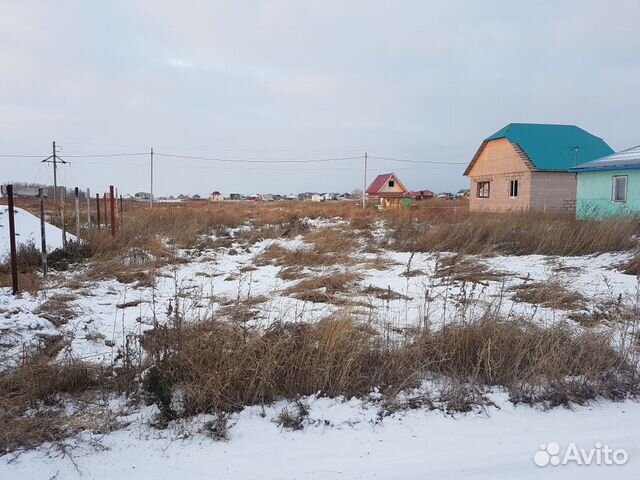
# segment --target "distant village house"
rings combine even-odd
[[[367,199],[374,201],[383,208],[397,207],[401,205],[401,200],[409,191],[394,173],[385,173],[377,176],[367,189],[366,192]]]
[[[215,191],[210,194],[210,201],[215,202],[217,202],[224,201],[224,197],[219,191]]]

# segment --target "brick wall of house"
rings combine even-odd
[[[531,209],[554,212],[574,212],[576,205],[576,189],[577,187],[576,174],[565,172],[533,172],[532,179],[532,188]]]
[[[470,181],[470,211],[491,211],[496,212],[505,211],[524,210],[529,208],[531,195],[531,170],[520,154],[507,139],[498,139],[486,144],[476,162],[469,173]],[[483,181],[490,181],[490,198],[477,198],[478,183]],[[518,196],[513,198],[509,197],[511,180],[518,180]]]

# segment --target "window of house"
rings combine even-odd
[[[393,188],[395,184],[395,181],[393,180],[389,180],[388,185],[388,187]]]
[[[510,181],[509,192],[509,196],[510,198],[514,198],[518,196],[519,181],[517,180],[512,180]]]
[[[489,198],[490,194],[490,182],[488,181],[484,181],[482,182],[478,182],[477,185],[477,197],[480,198]]]
[[[626,203],[627,199],[627,176],[613,176],[613,185],[612,200],[613,202]]]

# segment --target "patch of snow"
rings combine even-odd
[[[14,214],[16,230],[16,241],[17,245],[25,245],[33,243],[39,251],[41,247],[41,223],[38,217],[23,209],[15,207]],[[9,216],[9,209],[4,205],[0,207],[0,260],[6,258],[10,253]],[[47,223],[45,225],[45,231],[47,247],[49,251],[63,247],[62,229]],[[67,241],[76,241],[76,236],[67,233]]]
[[[284,430],[276,424],[275,419],[288,402],[278,402],[274,405],[249,407],[230,417],[229,441],[215,441],[198,432],[211,417],[202,415],[164,430],[154,430],[147,423],[156,411],[152,406],[122,418],[132,424],[124,429],[107,434],[85,432],[73,441],[65,456],[45,447],[23,453],[16,458],[10,455],[0,458],[0,478],[67,479],[102,479],[141,480],[224,478],[237,480],[272,479],[417,479],[433,478],[442,479],[598,479],[602,478],[635,479],[640,473],[640,438],[630,426],[640,424],[640,404],[632,401],[598,404],[573,410],[561,409],[542,411],[525,406],[515,407],[496,394],[496,406],[483,411],[451,417],[438,411],[408,410],[380,419],[377,405],[353,399],[306,398],[310,416],[301,431]],[[539,467],[534,464],[533,457],[541,445],[556,441],[564,450],[572,441],[580,448],[591,449],[599,442],[614,449],[625,449],[630,456],[627,465],[566,465]],[[94,449],[96,440],[102,447]]]

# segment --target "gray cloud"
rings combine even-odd
[[[505,1],[399,2],[353,0],[348,2],[244,1],[139,2],[5,1],[0,26],[0,153],[47,153],[52,139],[61,143],[64,153],[155,150],[231,158],[315,158],[359,155],[366,150],[377,156],[467,162],[482,138],[512,121],[576,123],[605,138],[616,149],[640,143],[637,127],[640,109],[639,83],[640,5],[637,1],[599,2],[543,1],[525,5]],[[361,185],[360,161],[302,166],[252,166],[158,158],[157,181],[159,193],[229,191],[351,190]],[[112,182],[129,192],[147,189],[145,157],[116,159],[78,159],[65,169],[66,181],[98,189]],[[461,166],[417,166],[372,160],[372,172],[395,170],[410,187],[452,191],[465,185]],[[33,159],[1,159],[0,180],[47,180],[48,172]]]

